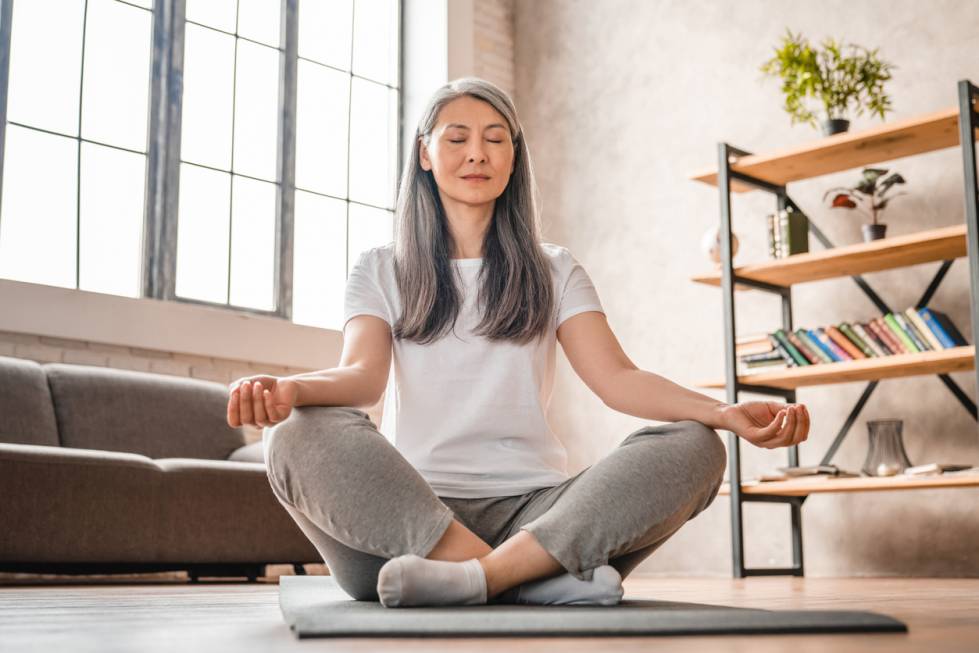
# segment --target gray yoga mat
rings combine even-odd
[[[405,636],[438,637],[476,636],[602,636],[800,633],[907,632],[907,625],[886,615],[864,611],[768,610],[667,601],[623,599],[617,606],[497,604],[462,606],[386,608],[378,602],[357,601],[349,597],[330,576],[280,576],[279,602],[284,618],[298,638],[329,637],[382,637]]]

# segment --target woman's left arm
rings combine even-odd
[[[565,320],[557,330],[557,337],[572,367],[585,384],[609,407],[619,412],[646,419],[668,422],[695,420],[715,429],[728,430],[760,447],[772,448],[795,445],[808,438],[809,415],[805,405],[768,401],[760,401],[729,404],[681,386],[660,375],[639,369],[626,355],[608,324],[604,314],[597,311],[586,311]]]

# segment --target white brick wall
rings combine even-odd
[[[28,334],[0,331],[0,355],[33,360],[40,363],[54,362],[136,370],[184,377],[199,378],[228,384],[241,377],[259,374],[284,376],[308,372],[313,370],[284,366],[278,366],[149,349]],[[376,424],[380,425],[383,398],[379,403],[367,411]],[[249,443],[261,439],[261,429],[245,427]]]
[[[514,68],[514,0],[479,0],[473,5],[474,17],[474,74],[495,84],[508,93],[513,100],[515,91]]]

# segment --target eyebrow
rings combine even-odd
[[[446,126],[446,129],[455,128],[459,128],[468,130],[470,129],[467,125],[455,123],[453,123]],[[487,126],[485,129],[488,129],[497,127],[506,129],[507,127],[504,125],[499,123],[495,123]]]

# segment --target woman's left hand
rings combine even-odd
[[[780,447],[792,446],[806,440],[809,432],[810,420],[808,410],[804,404],[786,404],[782,402],[766,401],[752,401],[728,405],[721,412],[721,428],[732,432],[759,447],[772,449]]]

